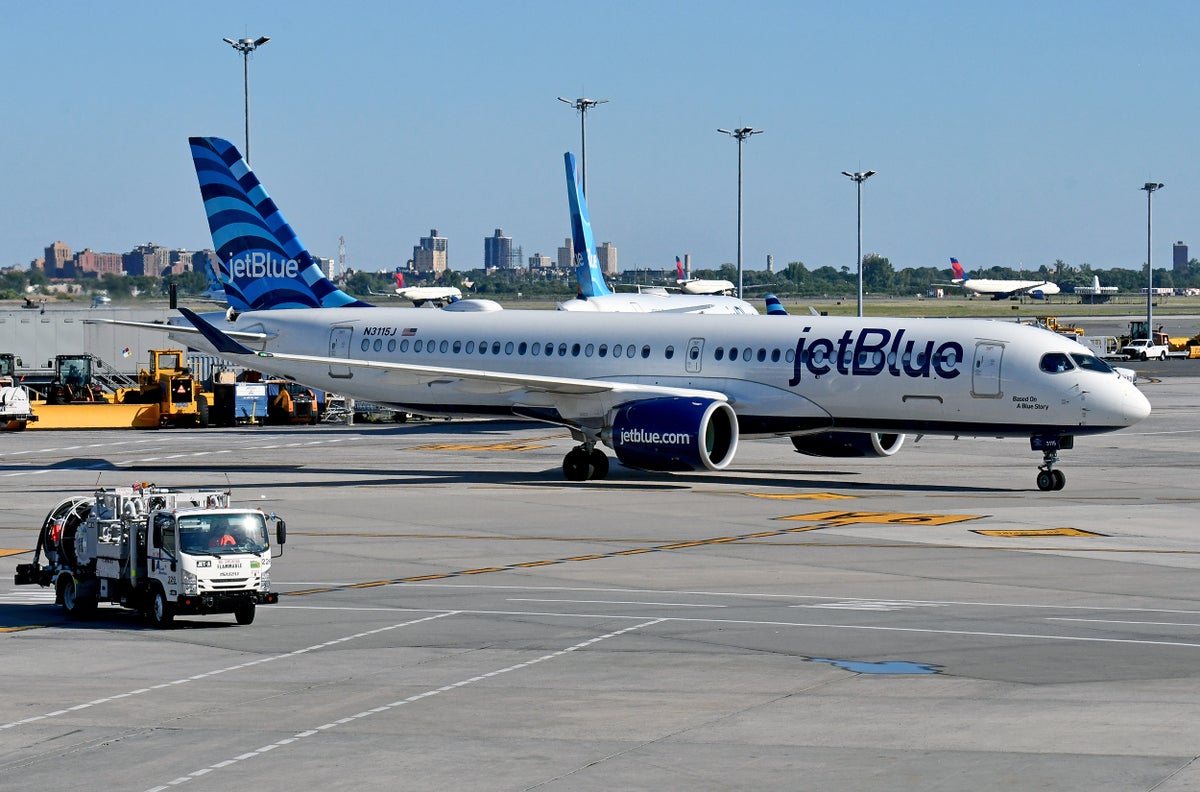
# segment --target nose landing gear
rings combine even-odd
[[[1069,435],[1061,436],[1036,436],[1031,436],[1031,449],[1043,451],[1043,463],[1039,468],[1039,472],[1036,478],[1038,489],[1042,491],[1055,491],[1064,489],[1066,478],[1063,472],[1052,467],[1058,462],[1057,450],[1069,450],[1073,448],[1073,436]]]

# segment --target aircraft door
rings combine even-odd
[[[987,341],[977,342],[972,373],[972,396],[979,398],[998,398],[1002,397],[1001,376],[1001,369],[1002,357],[1004,347],[1002,343]]]
[[[685,355],[685,370],[689,373],[700,373],[702,368],[702,357],[704,342],[704,338],[691,338],[688,343]]]
[[[335,327],[331,330],[329,350],[329,357],[338,358],[348,358],[351,338],[353,333],[353,327]],[[333,377],[348,378],[352,376],[350,368],[346,366],[341,366],[330,364],[329,375]]]

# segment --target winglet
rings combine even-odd
[[[612,293],[605,282],[600,270],[585,197],[577,177],[574,154],[567,152],[564,156],[566,170],[567,188],[570,209],[572,233],[577,281],[583,298],[608,295]]]
[[[183,315],[214,347],[219,353],[241,355],[257,355],[258,353],[230,337],[186,307],[180,307],[179,310]]]

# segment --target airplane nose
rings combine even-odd
[[[1126,426],[1140,422],[1149,416],[1151,411],[1151,406],[1149,401],[1143,393],[1136,387],[1131,384],[1127,387],[1122,404],[1122,412]]]

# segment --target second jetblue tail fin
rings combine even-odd
[[[576,274],[580,294],[585,298],[608,295],[612,293],[605,282],[600,270],[585,199],[577,177],[574,155],[567,151],[564,156],[566,170],[567,188],[570,210]]]
[[[957,259],[952,257],[950,260],[953,273],[953,278],[959,280],[966,280],[967,276],[964,269]]]
[[[228,305],[238,311],[280,308],[364,306],[368,305],[343,292],[327,279],[233,144],[216,137],[191,137],[189,141],[215,249],[229,276],[224,282]]]
[[[766,294],[765,299],[766,311],[768,315],[788,315],[788,313],[777,296],[774,294]]]

